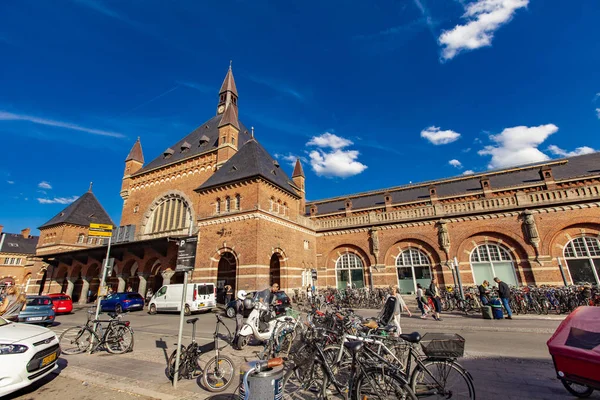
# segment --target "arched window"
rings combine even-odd
[[[573,284],[587,283],[596,284],[600,284],[600,242],[597,237],[583,236],[572,240],[564,247],[564,255]]]
[[[472,251],[470,259],[474,280],[477,285],[480,285],[485,279],[492,284],[494,277],[498,277],[509,285],[518,286],[518,282],[515,272],[513,261],[508,250],[501,246],[496,244],[481,244]]]
[[[421,251],[417,249],[409,248],[400,253],[396,261],[398,277],[398,285],[403,293],[415,293],[417,283],[419,283],[425,288],[430,284],[431,278],[431,264],[429,258]]]
[[[227,196],[225,200],[225,212],[229,213],[231,210],[231,200],[229,196]]]
[[[181,230],[189,226],[190,212],[187,202],[182,197],[175,195],[170,195],[160,200],[159,204],[153,209],[151,216],[147,224],[146,233],[152,233],[167,232]]]
[[[77,243],[80,244],[84,243],[85,235],[82,233],[78,235]]]
[[[221,212],[221,201],[218,197],[216,200],[216,214],[220,214]]]
[[[240,210],[241,200],[241,198],[239,194],[238,193],[235,197],[235,206],[236,210]]]
[[[355,254],[351,253],[345,253],[340,256],[336,262],[335,269],[336,267],[337,285],[338,289],[345,289],[350,286],[353,288],[361,288],[365,286],[364,275],[364,268],[362,260]]]

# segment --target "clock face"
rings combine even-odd
[[[218,107],[218,112],[219,114],[223,112],[225,108],[222,104],[221,106]]]

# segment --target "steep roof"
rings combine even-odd
[[[135,143],[130,151],[130,152],[125,161],[129,161],[131,160],[141,162],[143,165],[144,161],[143,153],[140,140],[139,136],[137,140]]]
[[[37,245],[39,238],[38,236],[33,236],[25,237],[21,234],[3,233],[0,236],[0,253],[28,254],[35,254]]]
[[[220,94],[227,91],[230,91],[237,96],[238,95],[237,90],[234,79],[231,66],[230,66],[227,73],[220,90],[219,92]]]
[[[68,224],[84,226],[89,226],[90,223],[97,223],[115,225],[111,219],[92,192],[88,191],[47,222],[37,229],[40,229],[59,224]]]
[[[295,165],[293,172],[292,177],[296,177],[298,176],[305,177],[305,176],[301,163],[299,159],[297,159]]]
[[[167,157],[163,153],[147,164],[133,175],[138,175],[153,169],[165,166],[179,161],[183,159],[198,155],[207,152],[214,151],[218,146],[219,132],[218,128],[224,115],[222,114],[213,117],[195,129],[186,136],[168,148],[173,149],[173,154]],[[239,127],[240,131],[238,139],[238,145],[242,146],[251,136],[247,128],[239,121]],[[182,148],[185,142],[191,146],[187,150]]]
[[[340,212],[345,210],[345,200],[351,198],[353,210],[369,208],[385,205],[383,194],[389,193],[394,204],[429,200],[429,187],[435,185],[438,197],[458,196],[482,192],[480,179],[485,177],[490,180],[491,190],[513,187],[526,187],[538,185],[544,182],[540,174],[540,169],[544,166],[550,166],[555,180],[559,181],[590,176],[600,176],[600,152],[590,154],[563,159],[531,164],[471,175],[448,178],[368,192],[314,201],[307,203],[306,213],[308,214],[312,204],[317,205],[317,215]]]
[[[205,182],[195,190],[199,191],[254,177],[259,176],[288,192],[294,196],[298,197],[298,194],[288,176],[280,167],[278,162],[274,160],[264,148],[257,142],[255,138],[251,138],[224,164]]]
[[[225,126],[229,124],[230,124],[239,130],[240,129],[239,124],[236,107],[233,105],[229,104],[225,110],[222,117],[221,121],[218,126],[221,127]]]

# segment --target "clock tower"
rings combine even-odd
[[[231,62],[228,71],[221,87],[219,94],[219,100],[217,108],[217,114],[219,115],[224,113],[227,108],[232,107],[235,109],[235,113],[237,114],[237,107],[238,95],[232,71]]]
[[[219,95],[219,102],[217,108],[217,115],[221,116],[218,126],[219,133],[217,159],[217,169],[237,152],[240,127],[238,119],[238,95],[230,62],[230,65],[220,90]]]

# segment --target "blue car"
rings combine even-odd
[[[110,295],[105,299],[101,301],[101,311],[109,311],[119,313],[126,311],[142,310],[144,307],[144,299],[139,293],[129,292],[124,292],[120,293],[115,293]]]
[[[47,326],[51,326],[55,319],[55,308],[51,298],[47,296],[26,296],[26,306],[18,315],[18,322],[34,324],[42,324]]]

